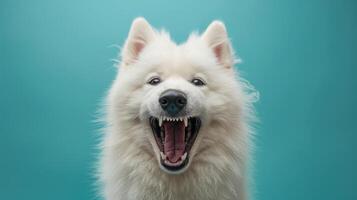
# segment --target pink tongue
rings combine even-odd
[[[177,162],[184,153],[185,149],[185,129],[184,122],[180,121],[176,121],[178,122],[164,122],[163,124],[165,131],[164,152],[164,153],[167,157],[168,160],[173,163]]]

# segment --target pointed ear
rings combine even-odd
[[[153,40],[155,36],[155,32],[148,22],[147,22],[144,18],[140,17],[133,20],[128,37],[125,43],[124,47],[122,51],[122,61],[123,61],[126,66],[135,62],[142,51],[146,46],[149,42]]]
[[[213,21],[208,27],[201,37],[208,45],[212,50],[217,59],[218,63],[222,65],[227,68],[231,68],[234,64],[234,58],[230,42],[227,33],[224,23],[220,21]]]

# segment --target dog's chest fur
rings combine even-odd
[[[121,148],[111,149],[112,153],[107,154],[116,158],[107,158],[107,169],[105,175],[107,177],[105,191],[107,200],[197,200],[246,200],[244,177],[241,176],[239,170],[233,170],[238,168],[238,164],[233,162],[224,170],[220,170],[212,166],[208,166],[203,163],[193,162],[189,170],[182,174],[178,175],[170,175],[158,169],[156,160],[151,159],[150,155],[146,155],[141,154],[140,157],[124,158],[120,158],[120,154]],[[120,159],[131,159],[130,163],[126,164],[113,161]],[[147,160],[143,164],[141,160]],[[112,167],[117,168],[114,171]],[[125,148],[125,145],[121,147]]]

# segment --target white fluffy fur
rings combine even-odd
[[[172,41],[167,33],[154,30],[143,18],[137,18],[133,23],[127,40],[122,51],[121,62],[118,74],[109,92],[106,105],[106,128],[102,146],[102,154],[100,162],[100,181],[103,187],[103,194],[106,200],[247,200],[247,165],[250,149],[250,133],[248,123],[251,112],[251,99],[244,84],[233,67],[235,60],[224,24],[218,21],[214,21],[201,36],[193,33],[184,44],[177,45]],[[184,172],[177,175],[169,174],[159,168],[159,152],[148,122],[148,117],[162,115],[158,101],[159,94],[169,88],[183,90],[187,94],[188,100],[187,110],[191,114],[202,118],[202,126],[197,139],[191,151],[191,159],[188,167]],[[158,85],[152,86],[145,83],[151,75],[159,75],[164,81]],[[194,76],[198,76],[206,81],[207,85],[203,87],[195,86],[189,82]]]

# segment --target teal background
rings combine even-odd
[[[352,0],[304,0],[296,1],[274,0],[224,1],[170,1],[58,0],[0,0],[0,199],[13,200],[31,199],[36,200],[71,200],[98,199],[93,178],[99,137],[98,129],[102,126],[94,122],[99,105],[116,73],[113,60],[119,51],[116,45],[121,45],[125,39],[132,19],[137,16],[145,16],[155,27],[164,27],[169,30],[176,41],[183,42],[192,30],[202,30],[214,19],[221,19],[226,23],[234,47],[244,62],[238,66],[244,76],[260,91],[261,99],[256,105],[260,121],[257,126],[254,178],[255,184],[254,196],[259,200],[357,200],[357,128],[356,124],[357,82],[357,38],[357,2]]]

